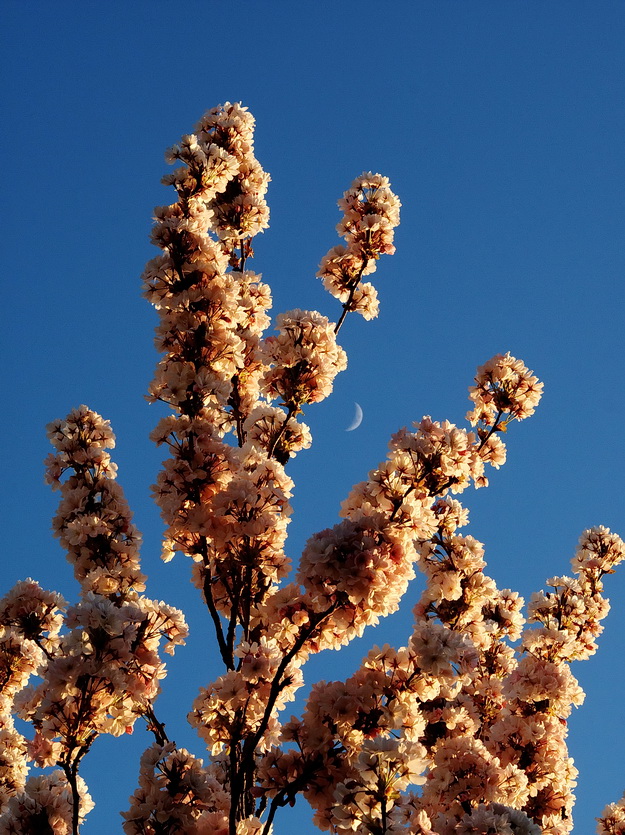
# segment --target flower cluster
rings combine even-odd
[[[197,126],[197,141],[203,146],[217,146],[235,157],[237,164],[234,174],[217,197],[207,203],[211,216],[211,226],[219,236],[223,249],[230,255],[233,266],[240,265],[234,255],[236,248],[268,226],[269,211],[264,197],[270,179],[253,155],[253,139],[254,119],[248,111],[239,104],[226,103],[223,107],[217,107],[205,114]],[[242,259],[247,254],[243,248]]]
[[[162,320],[157,332],[157,347],[165,353],[150,391],[152,398],[166,401],[183,414],[196,416],[203,408],[214,412],[213,421],[220,427],[241,423],[258,394],[258,381],[263,369],[257,352],[260,333],[269,323],[265,313],[272,302],[267,287],[255,273],[244,270],[245,261],[252,253],[250,239],[267,225],[268,210],[264,198],[268,179],[253,155],[253,117],[239,105],[228,103],[207,113],[197,127],[197,133],[186,137],[168,153],[168,159],[185,163],[164,181],[175,185],[179,199],[174,205],[158,208],[152,239],[165,253],[148,264],[144,276],[146,296],[159,310]],[[226,272],[229,263],[236,267],[236,277]]]
[[[71,835],[84,820],[85,816],[95,806],[81,777],[77,776],[75,786],[71,786],[64,773],[58,770],[48,775],[30,778],[23,792],[11,798],[4,813],[0,818],[0,835],[24,835],[28,833],[51,833],[51,835]],[[76,817],[74,813],[75,797],[79,798],[78,806],[80,811]]]
[[[484,573],[483,547],[470,536],[460,537],[455,530],[468,519],[458,500],[447,497],[433,503],[437,532],[418,543],[419,563],[429,583],[415,611],[416,623],[409,647],[396,651],[386,647],[369,654],[359,671],[347,681],[315,684],[304,717],[283,727],[282,740],[297,744],[297,750],[273,751],[260,763],[259,776],[264,794],[278,804],[301,790],[316,810],[316,825],[332,831],[378,832],[382,820],[388,832],[413,831],[449,835],[458,832],[516,832],[537,835],[563,835],[572,829],[571,811],[576,772],[566,749],[566,717],[583,696],[568,667],[571,660],[587,657],[595,649],[590,639],[601,631],[598,622],[607,612],[607,602],[600,596],[601,578],[625,558],[625,544],[603,527],[584,533],[572,564],[581,579],[552,581],[555,593],[536,595],[530,607],[530,619],[549,625],[525,631],[517,653],[506,642],[518,639],[523,629],[522,598],[509,590],[500,591]],[[381,773],[371,785],[358,770],[370,742],[382,740],[394,750],[403,741],[419,746],[421,766],[408,783],[424,785],[419,794],[400,794],[400,787],[381,793],[387,782]],[[604,828],[619,820],[617,806],[606,811]]]
[[[333,328],[328,319],[315,312],[294,310],[278,316],[277,323],[278,337],[267,337],[265,344],[267,359],[271,366],[263,381],[266,393],[270,398],[280,397],[291,413],[297,412],[302,404],[319,402],[330,394],[334,377],[347,366],[346,353],[337,345]]]
[[[106,449],[114,447],[115,440],[109,423],[84,405],[69,414],[66,419],[55,421],[48,426],[48,436],[57,452],[47,457],[46,479],[54,489],[60,490],[62,498],[53,525],[53,531],[66,551],[68,560],[73,564],[75,575],[85,593],[89,591],[119,599],[134,596],[145,588],[145,578],[139,570],[138,552],[140,544],[140,535],[131,521],[131,514],[121,489],[115,480],[116,467]],[[71,471],[71,475],[65,481],[61,481],[63,475]]]
[[[610,804],[604,809],[599,818],[598,835],[624,835],[625,831],[625,794],[619,802]]]
[[[566,749],[566,719],[573,705],[582,704],[583,692],[570,671],[570,661],[588,658],[596,649],[595,639],[603,629],[599,622],[608,614],[609,604],[601,595],[603,577],[625,558],[625,542],[605,528],[597,527],[582,533],[572,566],[579,578],[557,577],[548,581],[553,591],[534,595],[529,607],[529,620],[541,625],[524,630],[519,650],[521,656],[516,667],[504,681],[505,707],[491,728],[491,737],[500,755],[510,762],[522,763],[530,779],[530,796],[526,808],[546,833],[557,835],[570,831],[576,771]]]
[[[207,689],[202,689],[194,704],[188,719],[204,740],[212,754],[216,754],[226,749],[234,735],[244,728],[250,733],[259,736],[254,750],[261,752],[277,742],[279,725],[273,716],[267,722],[264,715],[271,700],[271,687],[276,678],[283,656],[277,641],[262,637],[260,644],[242,642],[235,652],[239,662],[236,670],[231,670],[220,677]],[[284,672],[285,683],[273,705],[275,711],[282,709],[287,701],[293,700],[295,692],[304,682],[297,663],[292,662]]]
[[[0,617],[9,659],[2,704],[10,697],[20,718],[33,724],[35,736],[25,744],[9,723],[3,722],[7,746],[5,785],[6,797],[12,797],[0,822],[25,827],[6,831],[29,831],[26,820],[47,818],[51,833],[72,832],[93,805],[76,771],[99,733],[118,735],[130,732],[138,716],[152,717],[152,705],[166,671],[158,651],[164,638],[167,653],[183,642],[187,631],[182,613],[164,604],[141,596],[145,579],[140,570],[138,554],[139,535],[131,522],[131,515],[120,487],[114,481],[115,469],[106,450],[115,444],[109,423],[83,406],[48,427],[48,434],[57,451],[47,459],[47,480],[62,493],[53,529],[65,547],[81,587],[81,600],[69,609],[59,595],[44,591],[31,579],[17,584],[0,603]],[[17,752],[40,767],[61,766],[56,778],[32,778],[24,785],[24,768],[14,767]],[[34,673],[41,681],[26,688],[28,677]]]
[[[447,422],[438,423],[425,416],[413,432],[404,429],[392,437],[388,459],[370,472],[368,480],[356,485],[342,507],[343,522],[312,537],[307,544],[301,559],[298,580],[306,590],[315,611],[320,611],[337,601],[342,604],[326,623],[322,636],[332,646],[339,646],[362,632],[365,626],[396,610],[409,582],[414,576],[413,566],[419,556],[414,544],[420,540],[429,541],[437,526],[433,500],[449,491],[459,493],[473,481],[477,486],[484,481],[483,448],[474,435]]]
[[[343,312],[358,312],[367,320],[377,317],[379,308],[376,290],[371,283],[361,281],[363,276],[373,273],[380,255],[394,253],[395,249],[393,245],[394,229],[399,223],[400,201],[391,190],[388,178],[369,172],[365,172],[354,180],[350,189],[346,191],[338,204],[344,215],[337,227],[338,234],[345,239],[346,245],[335,246],[322,259],[317,275],[321,278],[326,289],[343,303]]]
[[[44,667],[46,656],[56,651],[60,643],[59,632],[63,622],[63,610],[67,604],[60,595],[43,590],[36,582],[29,578],[18,583],[0,602],[0,742],[1,746],[0,765],[0,811],[5,807],[8,800],[23,790],[28,771],[27,756],[32,756],[33,746],[15,728],[12,715],[16,697],[28,682],[29,678]]]
[[[521,420],[533,414],[542,395],[543,385],[523,363],[508,353],[504,355],[497,355],[479,368],[475,380],[476,385],[470,388],[470,397],[474,404],[473,410],[468,413],[467,418],[474,425],[480,421],[489,427],[495,425],[503,413],[508,413],[508,420],[514,419]]]
[[[121,814],[125,820],[123,828],[126,835],[153,835],[164,832],[179,832],[188,835],[228,835],[228,798],[218,778],[203,766],[203,762],[192,756],[189,752],[170,743],[162,744],[155,743],[141,756],[139,786],[130,800],[130,810]]]

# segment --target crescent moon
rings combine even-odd
[[[359,427],[363,419],[363,411],[360,405],[355,401],[355,414],[351,424],[347,428],[345,431],[353,431]]]

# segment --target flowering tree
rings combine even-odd
[[[123,817],[126,835],[269,835],[279,810],[302,794],[313,808],[317,827],[335,833],[442,835],[563,835],[571,831],[576,770],[566,751],[567,717],[584,696],[568,665],[593,654],[608,607],[602,580],[625,556],[624,542],[602,526],[584,532],[573,560],[573,577],[555,577],[531,601],[524,619],[522,598],[486,576],[482,544],[459,531],[469,519],[457,497],[467,486],[486,487],[485,467],[506,462],[502,432],[535,411],[543,388],[531,371],[509,354],[495,356],[478,369],[471,391],[470,431],[426,418],[391,437],[389,455],[345,498],[339,523],[309,539],[294,575],[284,551],[293,483],[285,471],[290,458],[312,444],[302,409],[327,397],[347,358],[335,339],[349,312],[373,319],[378,309],[375,288],[363,279],[374,272],[381,254],[391,254],[400,205],[386,178],[369,172],[358,177],[339,202],[343,215],[337,229],[345,242],[323,256],[318,275],[342,307],[336,324],[316,312],[293,310],[281,315],[269,336],[270,289],[250,267],[253,237],[269,225],[265,194],[269,178],[253,155],[253,119],[243,106],[229,104],[210,110],[167,156],[181,165],[164,180],[176,190],[177,202],[157,209],[152,241],[163,251],[144,271],[145,294],[160,314],[156,343],[163,354],[149,396],[172,408],[151,436],[169,452],[153,490],[165,523],[164,560],[179,552],[193,560],[192,579],[207,609],[223,674],[200,691],[188,717],[209,750],[207,764],[170,740],[154,706],[166,670],[159,652],[172,652],[188,633],[181,611],[147,597],[138,557],[139,540],[108,452],[115,440],[107,421],[83,406],[47,427],[55,451],[47,460],[47,480],[62,495],[54,526],[80,585],[80,599],[73,607],[27,578],[0,600],[0,833],[76,834],[93,804],[78,769],[99,734],[121,735],[142,718],[155,739],[141,758],[139,784]],[[414,629],[406,648],[374,647],[351,678],[313,685],[302,716],[282,723],[279,715],[303,683],[302,668],[310,654],[341,647],[398,606],[417,565],[427,584],[414,610]],[[603,835],[625,834],[625,798],[603,811],[598,830]],[[13,712],[34,727],[28,739],[13,726]],[[56,770],[27,778],[29,763]]]

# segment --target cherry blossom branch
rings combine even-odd
[[[296,419],[302,407],[326,398],[347,358],[335,339],[350,311],[371,320],[378,312],[377,291],[363,279],[375,271],[380,255],[392,253],[400,205],[385,177],[365,171],[343,195],[338,230],[345,242],[324,255],[318,275],[343,308],[336,325],[314,311],[293,310],[278,316],[275,331],[269,336],[270,289],[246,266],[253,254],[251,239],[268,225],[265,194],[269,180],[253,154],[254,119],[240,104],[211,109],[168,155],[182,165],[164,179],[176,189],[177,202],[157,209],[153,239],[162,252],[145,267],[146,294],[160,312],[157,343],[162,355],[149,396],[174,410],[153,432],[154,440],[170,449],[154,489],[166,526],[164,559],[179,551],[194,559],[193,582],[203,594],[226,672],[199,693],[189,717],[215,758],[206,766],[170,741],[152,706],[165,670],[157,650],[163,638],[169,652],[186,632],[179,612],[142,596],[145,580],[138,566],[137,538],[107,450],[114,440],[107,422],[83,406],[48,429],[56,451],[48,463],[48,479],[63,496],[54,525],[81,585],[81,601],[66,612],[61,600],[28,581],[0,602],[0,679],[4,684],[1,708],[14,704],[37,731],[28,749],[38,766],[59,765],[58,775],[25,781],[26,741],[6,723],[2,741],[17,763],[7,775],[13,793],[0,822],[27,831],[45,827],[57,802],[66,828],[77,834],[91,802],[77,771],[97,735],[128,731],[141,714],[156,741],[142,757],[140,782],[123,826],[127,835],[153,831],[229,831],[230,835],[269,835],[278,809],[304,791],[316,808],[316,819],[325,830],[387,834],[399,827],[418,835],[507,831],[534,835],[567,835],[575,773],[566,749],[566,717],[582,695],[568,665],[593,653],[608,604],[602,596],[603,577],[625,558],[625,545],[605,528],[586,530],[572,564],[576,578],[555,577],[529,604],[529,621],[518,651],[508,645],[522,634],[521,598],[485,575],[482,544],[455,531],[466,523],[466,510],[448,493],[486,485],[485,464],[498,467],[506,460],[502,435],[510,421],[531,416],[542,394],[542,383],[514,356],[498,354],[478,369],[470,394],[472,432],[427,417],[392,436],[388,457],[355,486],[341,507],[342,522],[308,539],[295,581],[286,585],[290,568],[285,546],[293,484],[283,468],[293,454],[311,444],[310,431]],[[279,713],[303,682],[300,668],[309,653],[342,646],[397,608],[417,565],[426,575],[426,588],[415,609],[415,626],[406,647],[373,649],[349,680],[314,684],[303,717],[279,726]],[[601,835],[619,832],[625,817],[625,800],[603,811]],[[16,695],[38,669],[42,684]],[[403,793],[421,782],[419,793]]]
[[[78,762],[74,762],[71,766],[62,766],[71,789],[72,803],[72,835],[79,835],[80,803],[80,796],[77,783],[77,778]]]
[[[290,649],[283,657],[272,680],[263,715],[259,722],[255,733],[246,737],[242,747],[240,757],[237,753],[238,744],[234,744],[238,734],[233,733],[233,740],[230,747],[231,800],[230,813],[230,834],[236,835],[236,824],[239,812],[239,805],[246,789],[249,791],[253,783],[254,762],[257,748],[268,726],[269,721],[279,695],[285,684],[283,677],[288,666],[321,624],[338,607],[338,601],[335,602],[323,612],[310,614],[310,621],[302,630]]]
[[[348,297],[342,306],[342,311],[340,317],[335,326],[334,332],[337,336],[353,302],[354,296],[363,276],[365,270],[369,262],[363,260],[362,265],[356,277],[351,284],[349,288],[349,293]]]
[[[164,745],[170,741],[165,730],[165,725],[158,720],[155,713],[152,705],[148,703],[146,706],[144,713],[144,717],[147,723],[147,729],[154,734],[157,744]]]
[[[278,444],[282,438],[287,428],[288,423],[292,416],[299,411],[299,404],[289,404],[284,421],[272,441],[268,450],[269,457],[274,457],[275,451]]]
[[[205,601],[214,625],[215,633],[221,657],[227,669],[234,669],[234,663],[232,641],[228,640],[224,637],[222,625],[220,617],[215,605],[212,592],[212,583],[213,579],[208,568],[208,559],[205,554],[205,570],[203,588]]]

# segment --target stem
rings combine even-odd
[[[242,447],[244,443],[245,439],[243,428],[244,419],[240,411],[240,406],[241,400],[238,387],[239,375],[235,374],[232,379],[232,392],[228,402],[232,407],[235,420],[238,446]]]
[[[79,814],[80,810],[79,807],[80,801],[77,783],[77,765],[72,771],[72,776],[73,778],[71,782],[72,788],[72,801],[73,805],[72,812],[72,828],[74,835],[79,835]]]
[[[335,327],[334,331],[335,335],[337,335],[345,319],[348,312],[348,306],[351,302],[353,298],[353,288],[350,292],[350,294],[347,301],[344,303],[342,312],[340,317]]]
[[[262,835],[269,835],[269,831],[278,808],[284,807],[288,803],[294,805],[297,795],[304,790],[311,779],[319,768],[319,760],[316,764],[309,761],[305,763],[303,772],[297,776],[294,780],[289,782],[287,786],[282,788],[273,798],[271,802],[267,819],[263,827]],[[267,797],[265,794],[257,813],[259,817],[266,804]]]
[[[287,801],[286,789],[282,789],[272,800],[266,822],[263,828],[262,835],[268,835],[269,831],[278,808],[284,806]]]
[[[44,647],[42,643],[41,638],[37,637],[33,639],[36,644],[42,651],[48,660],[52,660],[55,656],[51,653]]]
[[[239,737],[240,727],[240,711],[237,711],[237,718],[233,724],[233,730],[231,738],[229,761],[230,785],[229,831],[231,835],[236,835],[238,815],[239,801],[241,794],[241,789],[239,777],[240,773],[238,766],[238,742],[235,744],[235,738]]]
[[[70,766],[67,762],[61,765],[71,789],[72,797],[72,835],[79,835],[80,800],[77,783],[77,775],[79,759],[78,756]]]
[[[283,435],[287,427],[288,422],[294,413],[297,411],[298,407],[296,406],[290,405],[284,421],[278,432],[272,442],[268,450],[268,456],[273,457],[276,447]]]
[[[245,589],[246,593],[243,597],[243,611],[241,613],[241,622],[244,640],[248,640],[249,636],[249,627],[251,615],[252,586],[253,574],[253,569],[252,564],[248,563],[245,570]]]
[[[230,753],[230,785],[231,803],[229,815],[229,835],[236,835],[236,826],[242,798],[250,791],[253,781],[255,752],[261,739],[266,730],[277,699],[286,682],[283,679],[284,672],[297,653],[311,636],[323,620],[327,617],[340,605],[336,600],[326,611],[311,615],[311,619],[306,628],[304,628],[291,648],[282,659],[271,684],[270,692],[263,716],[255,733],[245,739],[239,756],[236,740],[239,736],[240,728],[234,728],[231,738]]]
[[[157,743],[160,745],[165,745],[169,740],[165,729],[165,725],[158,720],[156,716],[152,705],[148,705],[145,711],[144,716],[148,722],[147,727],[148,730],[153,732]]]
[[[231,606],[230,617],[227,630],[227,644],[229,656],[232,660],[234,668],[234,651],[236,635],[237,618],[239,613],[238,611],[241,595],[241,583],[234,582],[237,578],[233,578],[233,584],[232,582],[233,592],[231,599]]]
[[[343,307],[341,315],[334,329],[334,334],[337,335],[345,319],[352,301],[355,292],[362,278],[365,269],[369,262],[368,257],[362,261],[362,264],[358,274],[353,282],[353,284],[350,288],[348,299],[343,303]],[[366,236],[367,243],[370,243],[371,234],[369,229]]]
[[[382,835],[386,835],[387,829],[387,807],[386,796],[384,792],[384,788],[382,785],[382,791],[383,793],[381,805],[381,817]]]
[[[334,330],[334,334],[337,335],[345,319],[357,288],[362,278],[363,274],[369,260],[365,260],[362,264],[361,268],[353,284],[350,288],[348,299],[342,304],[342,312]]]
[[[234,669],[234,663],[232,654],[227,644],[224,636],[219,614],[216,608],[212,593],[212,576],[208,567],[208,559],[205,553],[204,558],[205,572],[203,588],[204,596],[208,609],[214,624],[216,636],[221,656],[224,663],[229,670]],[[204,541],[204,551],[206,551],[206,544]]]
[[[482,438],[478,447],[478,452],[482,449],[489,439],[497,430],[500,419],[504,413],[504,411],[500,409],[498,412],[494,422],[488,432],[483,439]]]
[[[278,696],[284,685],[282,677],[287,667],[305,643],[312,635],[321,622],[327,617],[338,607],[339,603],[336,601],[324,612],[312,615],[308,627],[301,632],[297,640],[283,658],[277,670],[271,685],[270,692],[262,719],[256,732],[252,737],[248,737],[244,743],[242,765],[246,765],[252,757],[266,729]]]

